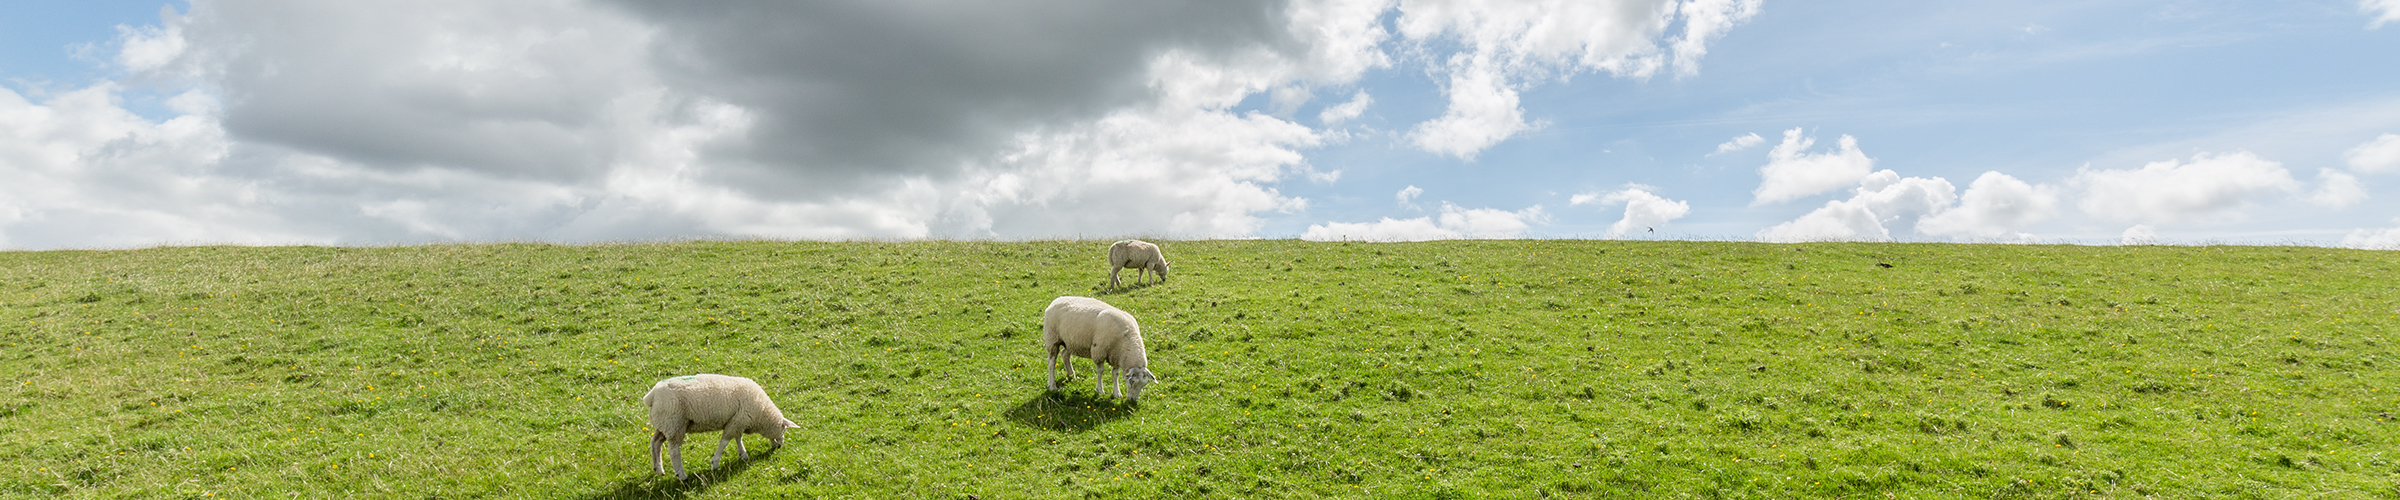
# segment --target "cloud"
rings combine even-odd
[[[1501,81],[1502,76],[1489,72],[1470,72],[1455,77],[1444,91],[1450,102],[1448,110],[1440,118],[1419,124],[1409,134],[1410,141],[1421,149],[1443,155],[1471,160],[1480,151],[1522,131],[1531,130],[1534,126],[1525,122],[1517,93]]]
[[[1753,206],[1792,200],[1822,193],[1853,184],[1873,171],[1874,160],[1864,155],[1853,137],[1845,135],[1840,138],[1838,151],[1822,153],[1806,153],[1814,144],[1813,138],[1803,136],[1801,128],[1785,131],[1783,141],[1769,152],[1769,163],[1760,168],[1761,184],[1754,191]]]
[[[2364,228],[2356,229],[2345,236],[2338,246],[2345,247],[2378,250],[2400,250],[2400,227],[2374,229]]]
[[[1961,241],[2030,240],[2032,236],[2014,232],[2018,228],[2050,218],[2057,213],[2057,197],[2052,187],[2032,185],[2000,172],[1984,172],[1959,197],[1959,206],[1939,211],[1919,221],[1915,229],[1922,234],[1951,237]]]
[[[2247,151],[2227,154],[2198,153],[2188,162],[2171,160],[2149,163],[2136,170],[2094,170],[2084,166],[2067,183],[2083,191],[2079,206],[2085,213],[2104,220],[2145,224],[2165,224],[2232,220],[2241,217],[2243,210],[2263,198],[2297,193],[2302,187],[2280,163],[2262,159]]]
[[[2146,224],[2137,224],[2126,229],[2121,235],[2120,245],[2154,245],[2159,244],[2155,229],[2151,226]]]
[[[1955,187],[1942,178],[1901,177],[1891,170],[1882,170],[1864,177],[1851,199],[1830,201],[1824,206],[1798,218],[1760,231],[1756,236],[1759,240],[1771,242],[1845,241],[1888,241],[1893,239],[1889,225],[1949,209],[1957,197]]]
[[[2310,203],[2330,208],[2341,208],[2356,204],[2370,198],[2363,185],[2354,175],[2328,168],[2319,170],[2322,183],[2319,188],[2308,195],[2307,199]]]
[[[1715,156],[1737,151],[1743,150],[1763,144],[1764,138],[1754,133],[1750,133],[1743,136],[1734,138],[1717,146],[1716,150],[1706,156]]]
[[[1294,122],[1289,113],[1328,88],[1352,88],[1367,71],[1405,63],[1435,75],[1452,104],[1445,116],[1416,126],[1411,142],[1462,159],[1532,127],[1515,95],[1527,86],[1590,71],[1641,79],[1663,68],[1693,69],[1706,44],[1757,9],[1719,0],[1508,1],[1272,0],[1125,2],[1024,0],[963,5],[892,2],[411,1],[374,3],[301,3],[232,0],[196,3],[188,13],[165,12],[158,25],[120,30],[112,63],[135,81],[180,92],[167,119],[143,119],[118,105],[118,84],[29,98],[11,93],[0,118],[19,127],[0,135],[0,171],[0,246],[34,248],[192,243],[384,243],[511,240],[579,241],[702,237],[837,238],[1001,237],[1132,234],[1253,237],[1264,214],[1304,210],[1309,201],[1277,189],[1289,181],[1338,182],[1340,171],[1318,171],[1302,153],[1346,136]],[[1356,120],[1374,100],[1361,90],[1316,115],[1322,128]],[[1246,99],[1263,94],[1281,115],[1235,111]],[[1459,211],[1461,235],[1480,234],[1475,211]]]
[[[2373,18],[2370,22],[2369,29],[2378,29],[2388,23],[2400,21],[2400,0],[2360,0],[2359,7],[2361,12]]]
[[[2374,139],[2345,151],[2343,157],[2350,169],[2362,173],[2385,173],[2400,171],[2400,134],[2385,133]],[[2393,0],[2399,4],[2400,0]]]
[[[1439,215],[1406,219],[1385,218],[1372,223],[1351,223],[1331,222],[1309,226],[1300,239],[1312,241],[1420,241],[1450,239],[1503,239],[1523,237],[1533,224],[1547,222],[1547,217],[1538,205],[1514,212],[1489,208],[1468,209],[1444,202]]]
[[[1362,90],[1356,93],[1352,99],[1341,104],[1326,107],[1319,113],[1319,121],[1328,126],[1335,125],[1362,116],[1367,108],[1373,104],[1374,100],[1366,91]]]
[[[1465,159],[1518,133],[1539,127],[1525,120],[1516,90],[1532,83],[1587,72],[1601,72],[1623,78],[1648,78],[1670,64],[1682,75],[1694,74],[1707,42],[1757,13],[1759,0],[1403,0],[1395,23],[1401,36],[1422,48],[1455,43],[1462,50],[1438,60],[1437,75],[1447,77],[1443,90],[1449,106],[1441,117],[1419,124],[1407,135],[1414,145],[1429,152]],[[1685,29],[1679,36],[1662,38],[1678,20]]]
[[[1620,238],[1638,229],[1646,233],[1670,221],[1683,217],[1689,213],[1690,207],[1687,202],[1663,198],[1650,192],[1657,189],[1649,186],[1633,185],[1621,190],[1607,193],[1586,193],[1573,196],[1570,201],[1571,205],[1595,204],[1611,206],[1621,203],[1625,205],[1624,217],[1610,227],[1608,238]]]
[[[1762,9],[1763,0],[1696,0],[1679,4],[1679,11],[1685,19],[1685,31],[1672,44],[1673,64],[1679,76],[1689,76],[1697,73],[1699,59],[1707,53],[1705,44],[1708,39],[1721,37],[1733,27],[1757,15]]]
[[[1415,207],[1413,200],[1423,193],[1423,189],[1410,185],[1399,191],[1395,194],[1395,198],[1398,204],[1404,206]]]

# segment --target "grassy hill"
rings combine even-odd
[[[597,246],[477,245],[380,248],[169,248],[123,251],[0,252],[0,497],[102,498],[788,498],[1351,497],[1374,498],[1707,497],[2400,498],[2399,253],[2312,248],[1502,241],[1360,244],[1259,241],[1166,242],[1176,272],[1166,285],[1103,293],[1105,241],[860,243],[710,242]],[[703,472],[716,435],[695,435],[685,455],[700,480],[682,484],[650,472],[641,393],[660,378],[703,371],[757,378],[797,423],[788,446]],[[1092,397],[1088,363],[1064,394],[1045,394],[1038,317],[1051,297],[1093,293],[1142,319],[1159,383],[1137,408]]]

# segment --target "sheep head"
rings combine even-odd
[[[785,431],[788,429],[801,427],[785,418],[779,417],[780,425],[769,426],[769,428],[756,432],[769,439],[773,446],[780,447],[784,445],[785,441]]]
[[[1138,401],[1147,385],[1157,380],[1147,367],[1129,369],[1124,376],[1127,388],[1127,399]]]
[[[1155,262],[1152,266],[1152,270],[1159,276],[1159,282],[1163,284],[1166,281],[1169,269],[1169,263],[1162,259]]]

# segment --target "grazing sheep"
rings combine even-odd
[[[1109,248],[1110,284],[1112,288],[1121,286],[1118,274],[1122,268],[1137,268],[1137,285],[1143,284],[1144,272],[1155,272],[1161,285],[1166,281],[1169,265],[1157,245],[1137,240],[1124,240],[1113,243]]]
[[[643,396],[642,401],[649,409],[649,423],[654,431],[650,442],[654,472],[665,473],[660,457],[661,444],[670,444],[678,478],[688,478],[680,452],[688,432],[722,431],[719,448],[710,463],[711,469],[716,468],[728,442],[732,442],[743,459],[749,456],[741,441],[744,434],[755,433],[767,437],[775,447],[783,446],[785,429],[799,427],[784,417],[762,388],[750,378],[711,374],[672,377],[658,382]]]
[[[1062,354],[1093,359],[1098,376],[1095,381],[1095,393],[1108,396],[1105,384],[1118,379],[1117,395],[1137,402],[1145,387],[1157,379],[1147,368],[1146,348],[1138,324],[1131,315],[1099,300],[1086,297],[1065,296],[1055,299],[1044,311],[1042,344],[1049,356],[1049,390],[1059,390],[1057,370]],[[1065,359],[1068,377],[1073,377],[1073,356]],[[1124,371],[1120,379],[1118,370]]]

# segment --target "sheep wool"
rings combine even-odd
[[[669,445],[675,465],[675,476],[688,479],[680,452],[687,433],[721,431],[721,438],[716,454],[711,457],[710,468],[716,468],[728,442],[734,444],[741,458],[748,459],[748,454],[741,441],[742,435],[755,433],[767,437],[775,447],[783,446],[785,429],[799,427],[786,418],[759,385],[750,378],[712,374],[700,374],[668,378],[658,382],[641,398],[649,411],[649,424],[652,429],[651,450],[654,472],[665,473],[660,455],[661,444]]]
[[[1072,356],[1064,359],[1068,376],[1073,377],[1073,357],[1091,358],[1096,366],[1095,393],[1108,396],[1107,383],[1117,382],[1117,396],[1138,401],[1145,387],[1157,379],[1147,368],[1146,348],[1138,324],[1133,316],[1102,301],[1088,297],[1064,296],[1055,299],[1044,311],[1042,344],[1048,355],[1049,367],[1049,389],[1058,390],[1058,369],[1062,354]]]
[[[1145,272],[1154,272],[1158,278],[1158,282],[1162,284],[1166,281],[1169,265],[1159,247],[1152,243],[1136,240],[1124,240],[1113,243],[1110,247],[1108,255],[1110,270],[1109,287],[1120,287],[1119,270],[1126,268],[1137,268],[1136,285],[1144,283],[1143,277]]]

